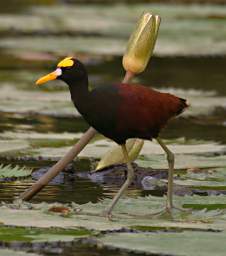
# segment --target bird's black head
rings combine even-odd
[[[64,81],[65,82],[69,85],[76,85],[76,82],[81,81],[87,81],[87,74],[86,70],[84,66],[81,62],[76,59],[72,57],[67,57],[59,62],[55,71],[46,75],[37,80],[35,84],[40,85],[47,82],[51,80],[59,79]]]

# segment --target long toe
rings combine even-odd
[[[113,217],[111,212],[108,210],[104,210],[101,214],[102,217],[106,217],[109,221],[113,221]]]

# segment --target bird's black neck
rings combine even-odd
[[[71,81],[67,81],[68,86],[69,84],[70,95],[71,93],[71,98],[75,106],[82,115],[84,115],[88,111],[91,99],[90,96],[90,94],[88,86],[88,76],[84,76],[83,78],[75,79],[74,79]]]

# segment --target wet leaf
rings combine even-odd
[[[200,169],[195,169],[195,172],[190,170],[185,173],[187,174],[182,174],[176,179],[174,181],[175,184],[178,185],[186,187],[186,186],[195,188],[203,190],[203,189],[208,190],[215,190],[217,191],[222,190],[226,190],[226,167],[224,168],[220,168]]]
[[[226,188],[226,181],[222,182],[215,181],[201,180],[202,181],[194,180],[188,180],[190,179],[182,180],[178,180],[178,179],[173,182],[177,185],[193,187],[198,187],[200,188],[205,187],[205,189],[216,189],[221,190],[219,189],[225,190]]]
[[[179,169],[196,168],[201,168],[220,167],[225,167],[226,165],[226,157],[225,155],[213,156],[194,154],[176,154],[175,159],[175,169]],[[152,155],[148,156],[140,157],[136,162],[139,166],[144,167],[151,167],[155,169],[167,169],[168,167],[166,159],[166,157],[162,155]]]
[[[19,90],[12,86],[7,86],[9,85],[3,86],[1,84],[0,107],[0,111],[7,112],[20,113],[24,113],[29,112],[46,114],[52,115],[65,116],[69,115],[70,117],[79,115],[73,106],[69,98],[69,92],[54,92],[44,93],[40,91],[29,91]],[[34,87],[35,89],[35,84]]]
[[[205,232],[199,232],[186,231],[182,232],[163,232],[140,234],[123,233],[117,234],[111,234],[105,235],[97,240],[98,243],[102,243],[102,245],[117,248],[130,250],[142,253],[154,254],[173,255],[184,255],[189,256],[193,255],[206,256],[210,256],[214,255],[223,256],[226,254],[225,239],[226,233],[224,232],[219,233]]]
[[[66,132],[60,133],[47,133],[29,132],[4,132],[0,134],[0,138],[14,139],[18,139],[25,140],[23,139],[30,140],[71,140],[80,138],[82,135],[82,133],[70,133]]]
[[[30,253],[21,251],[17,251],[10,249],[0,249],[0,255],[3,256],[13,256],[11,255],[18,256],[40,256],[40,254]]]
[[[82,205],[73,204],[69,205],[57,204],[58,207],[65,207],[70,209],[72,213],[66,218],[57,214],[49,213],[48,209],[57,205],[44,203],[40,204],[23,203],[19,205],[17,204],[3,204],[0,208],[0,219],[7,225],[12,225],[28,227],[33,226],[43,228],[51,227],[66,228],[75,228],[82,227],[86,229],[99,231],[114,230],[119,230],[123,228],[134,228],[134,222],[138,226],[147,226],[160,229],[165,228],[176,228],[180,230],[207,230],[222,231],[226,230],[226,220],[224,210],[226,207],[226,195],[219,196],[208,196],[204,197],[198,196],[187,196],[183,197],[175,196],[175,204],[186,208],[190,207],[194,211],[186,213],[178,211],[174,212],[173,218],[169,216],[157,216],[149,215],[160,211],[165,205],[165,198],[149,196],[148,197],[128,198],[121,199],[114,210],[113,215],[115,221],[111,222],[106,218],[101,215],[102,211],[109,205],[111,199],[105,199],[101,202],[95,204],[89,203]],[[77,211],[79,207],[82,211]]]
[[[32,169],[29,169],[25,167],[20,167],[18,166],[12,167],[12,165],[6,165],[8,166],[0,165],[0,179],[11,178],[20,178],[30,176],[32,172]]]
[[[79,238],[88,236],[92,234],[92,232],[81,228],[82,229],[71,229],[49,228],[39,228],[31,227],[33,228],[18,227],[14,227],[0,226],[0,241],[3,242],[11,242],[15,241],[24,242],[40,242],[67,241],[71,241],[75,239],[75,238]]]
[[[29,145],[27,141],[25,140],[10,140],[4,139],[6,140],[0,140],[0,153],[1,155],[5,154],[13,153],[17,151],[25,150],[25,149],[29,148]]]

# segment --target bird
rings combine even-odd
[[[69,87],[72,102],[79,112],[90,126],[103,135],[120,145],[127,164],[127,178],[122,186],[116,194],[108,207],[104,210],[103,214],[111,220],[112,215],[112,211],[118,201],[132,182],[135,176],[133,167],[129,159],[128,153],[125,144],[127,139],[132,138],[139,138],[147,140],[155,139],[166,153],[169,168],[168,173],[168,187],[165,211],[171,213],[175,207],[173,203],[173,179],[174,163],[175,159],[174,155],[159,136],[160,131],[165,127],[169,120],[177,116],[185,110],[189,105],[187,100],[168,93],[160,92],[150,87],[132,83],[117,83],[99,86],[93,89],[89,88],[88,74],[83,63],[74,57],[66,57],[57,64],[56,70],[38,79],[35,84],[40,85],[52,80],[58,79],[64,81]]]

